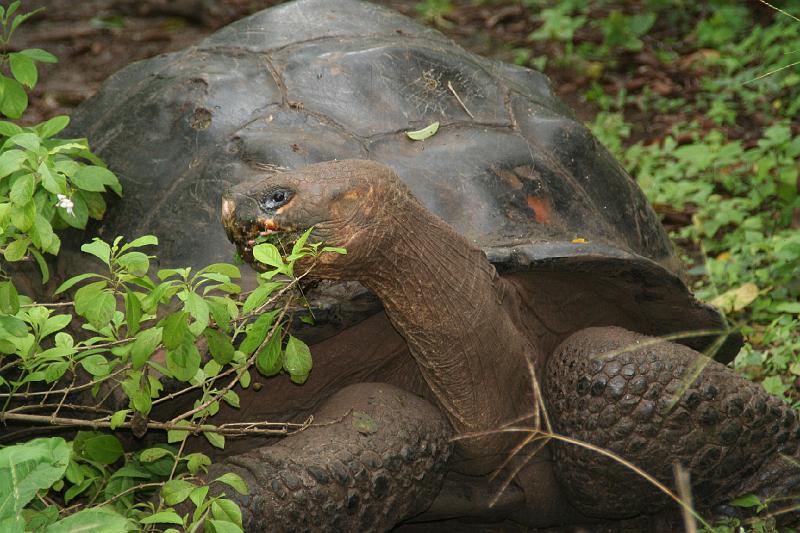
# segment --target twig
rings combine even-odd
[[[130,493],[140,490],[148,488],[154,488],[163,486],[165,484],[162,482],[154,482],[152,483],[146,483],[134,486],[119,493],[99,504],[98,507],[102,507],[111,503]]]
[[[203,427],[194,424],[184,425],[168,422],[159,422],[149,421],[146,426],[150,429],[161,430],[180,430],[192,433],[216,433],[224,435],[239,435],[284,436],[293,434],[306,429],[312,425],[313,417],[309,417],[304,423],[281,422],[251,422],[249,428],[243,428],[229,427],[226,423],[216,427]],[[88,420],[17,413],[0,413],[0,422],[17,421],[49,425],[71,427],[87,427],[96,429],[112,427],[110,421],[102,420]],[[133,426],[131,422],[125,422],[114,427],[129,429]]]
[[[63,393],[65,391],[72,393],[90,388],[99,383],[101,383],[119,374],[128,369],[131,365],[126,365],[106,376],[101,379],[93,380],[82,385],[71,388],[64,388],[56,390],[32,392],[26,392],[22,393],[18,392],[10,393],[0,393],[0,398],[9,398],[13,397],[19,399],[27,399],[31,397],[44,396],[51,394]]]
[[[456,92],[451,82],[449,80],[447,83],[448,90],[449,89],[463,109],[469,116],[471,119],[475,120],[474,116],[469,110],[465,104]]]
[[[677,490],[680,497],[683,501],[687,503],[688,507],[682,507],[683,520],[686,533],[697,533],[697,526],[695,517],[688,510],[692,505],[691,488],[689,472],[682,468],[678,462],[673,464],[673,469]]]
[[[798,22],[800,22],[800,18],[797,17],[789,13],[784,10],[777,7],[771,4],[764,0],[760,0],[758,1],[762,3],[773,9],[793,19]]]
[[[23,308],[44,307],[51,308],[70,307],[74,305],[74,301],[64,302],[40,303],[34,302],[30,304],[21,305],[18,307]]]

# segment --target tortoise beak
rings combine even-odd
[[[225,195],[222,202],[222,220],[224,225],[226,220],[232,220],[235,209],[235,203],[232,198]]]

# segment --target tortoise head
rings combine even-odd
[[[253,264],[252,249],[261,236],[276,241],[290,249],[293,242],[309,228],[314,227],[308,242],[322,242],[327,246],[344,247],[348,254],[323,254],[318,258],[312,277],[331,279],[357,279],[357,269],[368,268],[371,253],[390,232],[391,224],[385,224],[387,206],[395,206],[403,199],[412,198],[408,190],[391,169],[382,164],[366,160],[343,160],[314,164],[296,170],[271,174],[259,181],[239,184],[223,196],[222,221],[229,239],[236,245],[244,260]]]

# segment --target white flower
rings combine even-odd
[[[74,204],[72,200],[68,196],[61,194],[57,194],[58,201],[55,207],[60,207],[65,209],[70,216],[74,216],[73,212]]]

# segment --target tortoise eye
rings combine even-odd
[[[269,192],[262,201],[262,204],[265,209],[270,210],[275,209],[286,204],[292,195],[291,192],[283,189],[280,189]]]

